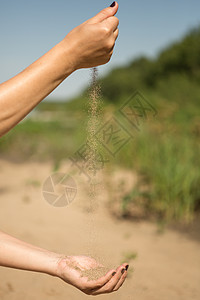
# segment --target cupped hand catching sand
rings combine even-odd
[[[111,293],[118,290],[123,284],[127,276],[128,265],[129,264],[125,263],[119,266],[116,270],[112,269],[108,271],[104,266],[99,263],[94,259],[86,256],[69,256],[61,258],[58,264],[58,275],[61,279],[77,288],[86,294],[91,295],[97,295],[107,293]]]

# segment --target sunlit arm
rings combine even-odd
[[[65,79],[73,72],[78,69],[84,68],[88,68],[104,64],[108,62],[112,55],[114,46],[119,32],[118,30],[119,20],[114,16],[119,8],[117,2],[114,7],[109,7],[103,10],[95,16],[72,30],[64,39],[48,52],[16,76],[5,82],[0,85],[0,136],[2,136],[18,123],[22,119],[39,103],[48,95]]]
[[[69,46],[67,50],[62,47],[62,43],[60,43],[39,59],[23,71],[16,76],[5,82],[0,85],[0,136],[4,135],[7,132],[21,120],[39,103],[50,93],[68,76],[75,70],[70,61],[71,55]]]

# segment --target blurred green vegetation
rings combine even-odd
[[[106,77],[99,79],[106,118],[118,110],[134,91],[139,90],[156,109],[158,113],[156,117],[141,124],[140,132],[134,131],[134,140],[123,148],[111,163],[126,168],[137,170],[139,178],[137,186],[128,194],[122,197],[121,216],[130,216],[133,205],[141,205],[146,216],[153,214],[162,220],[168,221],[173,220],[182,220],[188,222],[193,218],[200,205],[200,111],[200,28],[196,28],[188,33],[183,39],[171,45],[165,49],[154,59],[139,57],[126,66],[115,68]],[[42,161],[52,159],[56,167],[62,159],[66,159],[75,152],[86,139],[88,88],[81,96],[69,102],[57,102],[53,103],[45,101],[36,108],[33,113],[7,135],[0,140],[0,153],[3,158],[21,160],[34,159]]]

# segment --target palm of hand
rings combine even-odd
[[[104,266],[100,264],[94,259],[86,256],[67,256],[59,262],[60,276],[64,281],[74,286],[85,293],[90,295],[94,295],[106,293],[110,292],[115,291],[120,288],[126,278],[127,272],[122,273],[121,271],[125,268],[127,264],[124,264],[117,268],[117,270],[111,270],[106,274],[102,277],[97,280],[93,280],[89,281],[87,277],[82,277],[82,271],[94,269],[100,267]]]

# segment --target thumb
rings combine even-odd
[[[118,4],[115,0],[112,5],[112,8],[111,6],[104,9],[97,14],[97,15],[87,21],[91,24],[93,24],[101,22],[108,18],[113,16],[117,13],[119,5]]]

